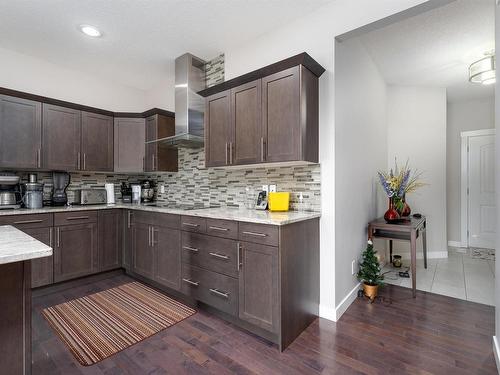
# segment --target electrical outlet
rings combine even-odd
[[[272,184],[270,185],[269,186],[269,192],[276,192],[277,190],[277,186],[276,184]]]
[[[162,185],[160,185],[160,194],[164,194],[165,192],[165,187],[162,183]]]
[[[266,192],[267,194],[269,191],[269,186],[267,185],[262,185],[262,190]]]
[[[357,264],[356,260],[352,260],[351,268],[352,274],[353,275],[355,275],[357,272]]]

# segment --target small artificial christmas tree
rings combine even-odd
[[[383,276],[381,273],[379,262],[376,255],[377,252],[374,250],[372,241],[368,240],[366,249],[362,255],[362,260],[357,276],[358,280],[363,281],[363,289],[366,296],[370,298],[371,301],[373,301],[377,294],[378,285],[379,286],[383,285]]]

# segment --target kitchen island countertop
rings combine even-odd
[[[53,253],[52,248],[48,246],[10,225],[3,226],[0,226],[0,264],[4,264],[11,263],[49,256]]]

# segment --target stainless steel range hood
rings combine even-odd
[[[196,93],[206,88],[205,75],[205,61],[191,54],[187,53],[175,59],[175,135],[161,140],[162,143],[172,147],[180,147],[195,148],[202,147],[204,143],[204,98]]]

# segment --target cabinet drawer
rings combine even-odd
[[[239,239],[243,241],[251,242],[256,243],[274,246],[278,246],[279,242],[279,229],[277,226],[261,224],[247,223],[239,222]]]
[[[227,238],[234,239],[238,239],[238,222],[229,220],[210,219],[206,219],[206,233],[214,236]]]
[[[185,264],[182,265],[181,290],[183,293],[229,314],[237,317],[238,311],[238,280],[221,274]]]
[[[187,231],[193,232],[206,233],[206,219],[204,218],[192,216],[181,216],[181,229]]]
[[[54,226],[71,225],[78,224],[93,223],[97,222],[97,211],[87,211],[78,211],[63,213],[54,213]]]
[[[230,276],[238,278],[238,242],[234,240],[214,237],[206,235],[188,232],[182,232],[182,262],[193,265]]]
[[[175,229],[179,229],[180,227],[180,217],[181,216],[172,214],[154,213],[153,216],[154,223],[153,223],[155,226],[164,227]]]
[[[53,214],[25,214],[21,215],[0,216],[0,225],[11,225],[16,227],[20,229],[39,228],[49,227],[53,226]]]

